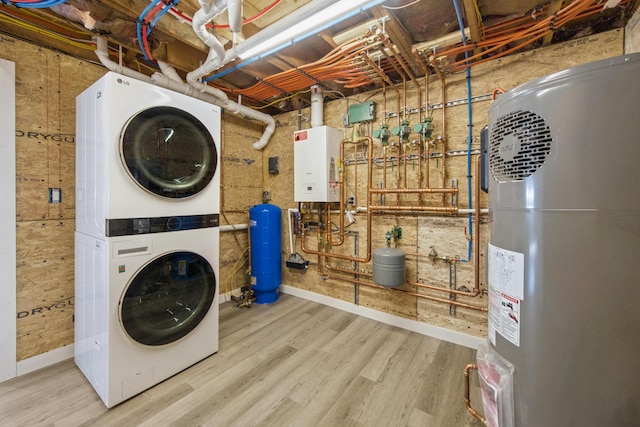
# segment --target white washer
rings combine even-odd
[[[76,231],[99,237],[108,237],[105,228],[105,219],[200,215],[220,212],[220,175],[218,168],[220,161],[220,107],[200,100],[144,82],[109,72],[76,98]]]
[[[111,407],[143,391],[218,351],[218,253],[219,227],[116,237],[102,239],[75,232],[76,253],[75,336],[75,362],[92,385],[107,407]]]

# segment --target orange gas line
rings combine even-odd
[[[560,10],[555,16],[551,16],[530,27],[525,30],[515,34],[495,45],[463,60],[452,63],[451,68],[456,71],[485,61],[489,59],[495,59],[507,55],[540,38],[541,38],[552,30],[552,26],[559,27],[576,18],[582,12],[592,5],[595,0],[588,0],[584,1],[577,1]],[[514,47],[483,60],[479,60],[485,55],[503,47],[509,43],[521,40],[526,38],[530,39]]]

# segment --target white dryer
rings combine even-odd
[[[104,239],[76,232],[75,309],[75,362],[92,385],[107,407],[111,407],[143,391],[218,351],[218,253],[219,227],[213,226],[168,232],[175,227],[175,223],[163,232],[112,237]],[[217,224],[217,214],[208,219],[203,219],[202,223]],[[153,225],[158,232],[161,225],[157,223]],[[125,224],[117,229],[128,229]],[[167,222],[178,221],[172,217]]]
[[[112,72],[108,73],[76,98],[76,231],[99,237],[106,237],[105,220],[110,219],[200,215],[220,212],[220,115],[219,107],[182,94]]]

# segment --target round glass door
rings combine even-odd
[[[172,252],[159,257],[146,264],[135,276],[129,284],[121,302],[120,311],[121,321],[125,331],[132,339],[144,345],[157,346],[174,342],[185,336],[198,326],[211,307],[216,291],[216,280],[211,265],[200,255],[190,252]]]
[[[139,113],[132,117],[125,126],[121,135],[120,150],[122,161],[131,178],[143,189],[159,196],[170,198],[182,198],[194,195],[206,187],[214,176],[217,166],[217,152],[213,138],[205,126],[197,118],[186,112],[176,108],[163,106],[150,108]]]

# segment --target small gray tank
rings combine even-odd
[[[403,285],[405,281],[405,253],[401,250],[394,248],[385,247],[373,250],[373,280],[376,284],[387,287],[397,287]]]

